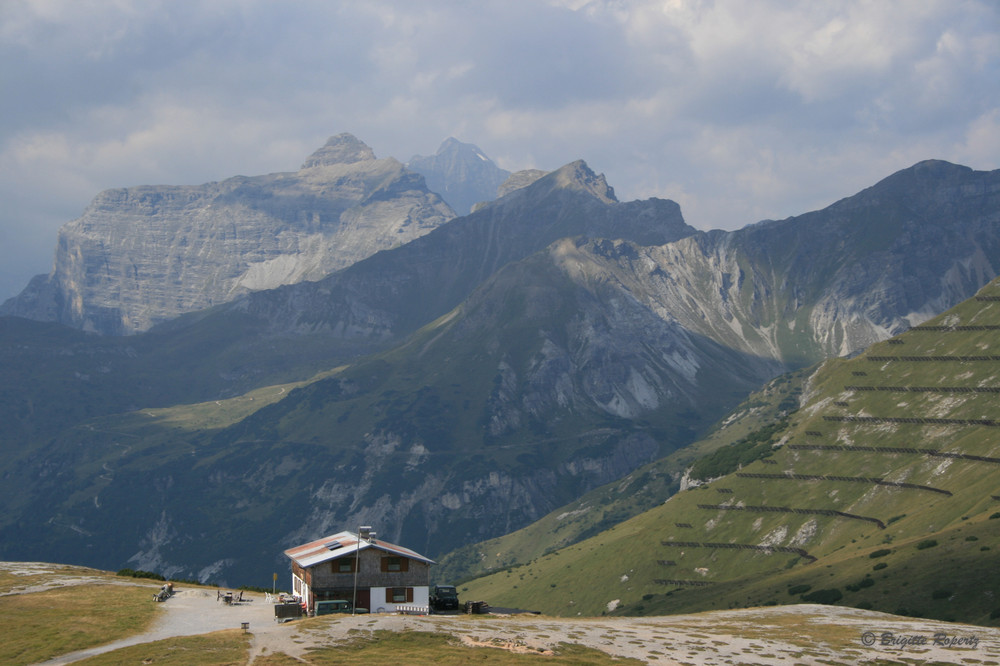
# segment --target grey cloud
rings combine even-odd
[[[447,135],[477,144],[508,168],[554,168],[580,157],[605,174],[622,199],[655,195],[677,199],[694,226],[730,228],[827,204],[921,158],[977,159],[972,168],[998,168],[1000,132],[1000,10],[991,0],[868,3],[843,0],[820,3],[637,0],[458,2],[452,0],[276,3],[264,0],[221,0],[205,3],[141,0],[104,3],[6,1],[0,9],[0,230],[0,265],[25,266],[19,279],[0,276],[0,299],[21,288],[31,274],[48,270],[57,227],[77,215],[99,189],[151,182],[190,183],[294,168],[331,134],[353,131],[383,156],[430,154]]]

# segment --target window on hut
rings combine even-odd
[[[382,572],[404,572],[408,571],[408,559],[396,556],[388,556],[381,559],[381,568]]]
[[[397,588],[386,588],[386,603],[411,603],[413,600],[413,588],[408,588],[401,587]]]

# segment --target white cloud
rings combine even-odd
[[[384,157],[429,154],[448,135],[476,143],[506,168],[552,168],[581,157],[606,174],[621,199],[655,195],[677,199],[695,226],[732,228],[767,217],[782,217],[830,203],[921,159],[937,157],[988,169],[1000,167],[1000,10],[991,0],[838,0],[825,2],[770,0],[489,0],[477,3],[321,0],[279,4],[263,0],[215,0],[209,3],[144,0],[6,0],[0,9],[0,194],[6,205],[0,216],[0,262],[34,261],[18,284],[0,284],[0,295],[20,288],[31,273],[47,270],[58,225],[76,216],[99,189],[149,182],[190,183],[294,168],[331,134],[352,131]],[[33,251],[15,246],[31,235]]]
[[[995,166],[1000,152],[1000,108],[994,108],[968,124],[964,140],[956,149],[959,160],[973,164],[991,164]]]

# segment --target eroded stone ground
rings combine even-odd
[[[649,618],[557,618],[529,615],[499,616],[409,616],[387,615],[333,616],[277,624],[273,619],[273,609],[260,594],[244,594],[251,601],[234,607],[219,603],[215,590],[179,587],[175,596],[158,606],[159,617],[149,632],[107,645],[56,658],[46,664],[67,664],[92,655],[139,643],[240,627],[246,621],[253,636],[251,662],[259,655],[281,653],[300,658],[311,648],[333,646],[379,630],[444,632],[471,646],[537,653],[556,651],[561,643],[579,644],[619,657],[630,657],[652,664],[853,664],[878,662],[1000,665],[1000,633],[998,629],[909,618],[836,606],[798,605]],[[34,563],[0,563],[0,574],[6,574],[0,594],[22,594],[62,585],[92,584],[142,584],[126,579],[113,579],[87,570]],[[152,592],[159,586],[147,583]]]
[[[381,630],[403,631],[408,630],[446,632],[468,644],[537,653],[558,649],[560,643],[578,644],[604,651],[612,656],[636,658],[650,664],[853,664],[890,660],[907,663],[1000,664],[1000,630],[989,628],[905,618],[848,608],[812,605],[800,605],[651,618],[569,619],[528,616],[434,616],[428,617],[364,616],[329,619],[287,626],[288,631],[255,635],[254,654],[269,651],[301,656],[308,647],[335,644],[361,632]]]

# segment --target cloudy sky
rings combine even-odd
[[[826,206],[924,158],[940,158],[981,169],[1000,168],[1000,4],[995,0],[477,0],[210,0],[0,0],[0,300],[19,291],[32,275],[50,271],[58,227],[79,215],[97,191],[139,184],[195,184],[234,176],[293,170],[331,135],[349,131],[369,144],[380,158],[433,154],[449,135],[477,145],[506,169],[552,169],[579,158],[605,174],[621,200],[658,196],[678,200],[688,222],[699,228],[736,228],[766,218],[776,219]]]

